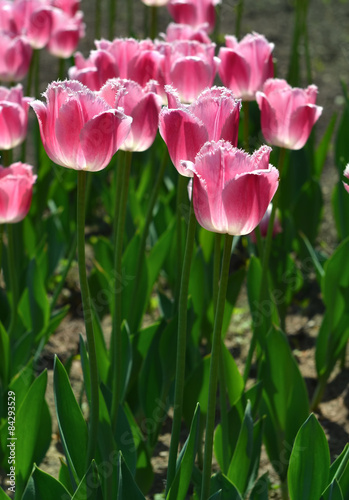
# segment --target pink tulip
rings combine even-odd
[[[121,150],[128,151],[145,151],[153,144],[158,129],[159,117],[162,102],[161,97],[156,94],[156,88],[157,82],[149,82],[147,87],[143,88],[137,83],[131,80],[119,79],[111,79],[102,88],[99,94],[111,107],[122,107],[125,113],[133,119],[130,132],[125,141],[120,147]]]
[[[140,41],[130,38],[126,39],[120,38],[116,38],[112,42],[104,40],[96,41],[97,50],[102,50],[108,53],[113,57],[117,71],[116,76],[125,79],[130,79],[138,83],[143,87],[151,80],[157,80],[163,87],[164,81],[163,72],[162,65],[163,67],[164,56],[159,53],[151,40],[144,40]]]
[[[19,81],[25,77],[29,69],[32,55],[32,49],[26,38],[21,36],[17,36],[13,38],[4,33],[0,33],[0,81],[6,82]]]
[[[75,65],[68,70],[69,78],[73,80],[78,80],[89,88],[94,91],[99,91],[108,79],[115,78],[119,76],[117,65],[112,55],[105,50],[96,50],[91,52],[89,58],[85,59],[81,53],[77,52],[74,57],[75,61]]]
[[[208,44],[212,43],[207,33],[208,28],[208,24],[206,24],[196,28],[191,27],[190,25],[182,24],[170,23],[167,28],[166,33],[164,36],[165,41],[169,43],[178,40],[194,40],[199,42]]]
[[[77,170],[98,171],[106,167],[114,154],[126,138],[130,130],[132,119],[124,114],[122,110],[113,109],[102,99],[78,81],[67,81],[60,82],[54,82],[49,85],[44,95],[47,101],[46,105],[40,101],[36,100],[31,104],[38,118],[42,142],[47,153],[51,160],[60,165]]]
[[[19,162],[5,168],[0,165],[0,223],[15,223],[21,221],[27,214],[30,207],[32,196],[32,187],[36,180],[36,175],[32,175],[32,166]]]
[[[80,0],[51,0],[51,5],[63,11],[71,17],[74,17],[78,11],[80,6]]]
[[[322,107],[316,106],[317,87],[311,84],[307,89],[293,88],[284,80],[278,79],[270,79],[265,82],[262,92],[257,92],[256,99],[261,112],[261,126],[264,137],[270,144],[294,150],[301,149],[305,144],[309,136],[313,126],[320,116],[322,112]]]
[[[166,43],[158,43],[158,50],[164,57],[163,65],[165,82],[176,88],[181,98],[182,102],[189,103],[196,99],[203,90],[208,87],[212,87],[217,70],[218,60],[214,55],[215,49],[215,44],[203,44],[195,41],[179,40],[170,44]]]
[[[45,3],[39,0],[16,0],[13,4],[13,19],[18,33],[26,36],[31,46],[36,49],[40,49],[46,46],[49,40],[51,33],[53,21],[53,17],[52,8]]]
[[[348,164],[345,169],[343,175],[344,173],[344,175],[348,180],[349,178],[349,164]],[[344,186],[348,193],[349,193],[349,185],[347,183],[343,182]]]
[[[8,150],[13,148],[23,142],[27,133],[29,104],[33,99],[23,96],[22,86],[20,84],[15,87],[8,89],[4,87],[0,87],[0,150]]]
[[[262,89],[264,83],[268,78],[272,78],[274,74],[272,55],[274,44],[268,42],[265,37],[256,33],[246,35],[239,43],[234,36],[226,36],[226,47],[221,48],[218,56],[220,60],[220,64],[218,68],[219,75],[224,85],[233,90],[236,96],[246,101],[255,100],[256,92]]]
[[[206,143],[195,158],[195,162],[184,161],[182,165],[193,173],[193,204],[196,217],[200,225],[210,231],[235,235],[244,235],[249,233],[258,225],[266,211],[268,206],[278,187],[278,170],[269,164],[269,159],[271,148],[264,146],[250,155],[226,142],[221,141]]]
[[[215,5],[221,2],[218,0],[170,0],[168,7],[169,12],[174,19],[176,23],[187,24],[195,28],[208,22],[209,32],[212,32],[215,24]]]
[[[233,94],[230,90],[220,87],[215,87],[205,90],[189,107],[181,104],[178,97],[171,87],[166,86],[166,91],[168,99],[168,108],[163,108],[160,114],[160,134],[167,145],[170,157],[174,165],[180,174],[186,176],[193,176],[191,171],[183,168],[181,160],[188,160],[193,162],[197,154],[205,142],[223,139],[236,147],[238,138],[239,113],[241,106],[241,102],[235,99]]]
[[[71,17],[63,11],[54,7],[52,10],[53,14],[53,24],[51,36],[48,43],[47,48],[52,55],[62,58],[69,58],[75,51],[80,39],[85,35],[85,26],[82,20],[82,12],[78,11],[74,17]]]
[[[272,210],[272,203],[270,203],[260,223],[259,224],[260,233],[262,238],[266,238],[269,224],[269,222]],[[273,238],[278,234],[282,233],[282,229],[279,217],[278,216],[278,210],[276,210],[276,213],[273,228],[272,236]],[[255,234],[255,230],[254,229],[249,235],[253,243],[255,244],[257,243],[257,239]]]
[[[0,31],[13,36],[17,35],[13,20],[13,2],[8,0],[0,0]]]

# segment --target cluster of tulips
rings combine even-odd
[[[16,82],[22,80],[28,72],[34,50],[45,48],[53,55],[64,59],[70,57],[76,49],[79,41],[84,34],[83,14],[79,10],[79,0],[49,0],[18,0],[14,1],[2,0],[0,6],[0,81],[7,82]]]
[[[238,401],[237,388],[227,390],[221,370],[226,354],[221,342],[233,236],[250,235],[264,263],[256,283],[258,298],[270,300],[269,292],[262,289],[267,280],[272,237],[283,231],[276,212],[280,201],[278,188],[283,179],[283,167],[287,150],[299,150],[304,147],[323,109],[316,105],[317,87],[311,84],[305,89],[291,87],[284,79],[274,78],[273,44],[257,33],[248,34],[240,42],[233,36],[227,36],[216,57],[216,45],[208,38],[215,24],[215,1],[143,0],[146,5],[158,6],[166,4],[176,23],[170,24],[162,40],[123,38],[95,41],[96,47],[86,59],[81,53],[75,53],[75,65],[68,70],[69,79],[50,82],[44,95],[46,101],[24,97],[22,86],[0,87],[0,149],[4,166],[0,166],[0,225],[9,224],[7,243],[9,255],[14,252],[11,225],[24,219],[29,211],[35,182],[40,179],[40,165],[35,169],[22,161],[13,162],[13,150],[26,140],[29,108],[35,110],[44,149],[54,164],[77,171],[77,238],[79,271],[87,344],[82,353],[86,392],[90,409],[88,429],[81,457],[76,451],[67,411],[58,391],[66,394],[73,408],[77,403],[67,388],[63,367],[56,360],[55,371],[56,402],[64,451],[75,495],[88,474],[104,476],[98,464],[104,450],[109,450],[125,415],[126,382],[124,365],[125,339],[140,332],[143,310],[137,319],[125,313],[122,291],[115,294],[112,310],[112,334],[107,367],[101,368],[101,341],[96,348],[97,330],[85,263],[85,213],[87,173],[106,169],[117,151],[124,151],[125,165],[118,164],[113,247],[115,276],[121,276],[132,154],[150,149],[159,131],[171,160],[179,175],[178,188],[189,195],[189,213],[185,251],[177,244],[179,289],[175,302],[177,338],[173,404],[174,411],[166,490],[166,499],[185,499],[188,490],[197,447],[198,409],[194,413],[189,439],[178,456],[183,411],[190,266],[194,253],[196,221],[209,232],[225,235],[222,262],[220,266],[221,240],[215,242],[218,258],[214,264],[214,330],[209,342],[211,349],[204,452],[199,491],[202,498],[240,498],[251,491],[258,468],[252,473],[248,464],[239,478],[239,462],[243,463],[244,451],[228,465],[226,451],[217,451],[223,471],[230,474],[230,495],[237,484],[235,496],[219,497],[225,484],[219,483],[213,491],[211,476],[218,380],[221,393],[233,391],[231,406]],[[28,71],[32,50],[45,47],[56,56],[67,59],[74,51],[84,30],[78,1],[50,0],[1,0],[0,5],[0,81],[9,82],[20,81]],[[119,457],[114,464],[120,475],[114,480],[107,475],[101,481],[104,498],[143,498],[129,469]],[[134,252],[139,258],[131,303],[138,303],[143,292],[142,269],[146,243],[156,198],[151,200],[139,247]],[[260,127],[266,144],[251,153],[249,141],[249,104],[256,100],[260,113]],[[263,432],[252,425],[250,402],[240,412],[243,439],[253,440]],[[31,498],[34,484],[42,493],[53,478],[46,483],[35,471],[26,487],[27,477],[22,476],[20,486],[26,500]],[[71,498],[63,485],[69,483],[68,472],[51,486]],[[271,146],[279,148],[279,168],[270,164]],[[224,395],[221,404],[223,443],[229,434],[224,417]],[[16,321],[11,319],[8,326],[8,336],[15,334]],[[243,138],[239,137],[240,109],[244,119]],[[259,500],[265,499],[255,486],[251,498]],[[231,373],[243,385],[228,355]],[[12,289],[12,308],[16,309],[19,300]],[[179,212],[177,237],[181,235],[181,216]],[[275,344],[284,349],[282,342],[275,334]],[[163,180],[165,162],[156,183]],[[285,484],[287,466],[280,475]],[[133,496],[125,496],[126,483]],[[307,428],[318,429],[311,419]],[[75,414],[72,430],[80,418]],[[343,173],[349,180],[349,166]],[[243,433],[244,425],[248,430],[248,439]]]

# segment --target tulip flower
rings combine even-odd
[[[208,23],[196,28],[191,27],[190,25],[184,24],[170,23],[167,28],[166,34],[161,35],[164,37],[165,41],[169,43],[178,40],[194,40],[199,42],[208,44],[212,43],[207,33],[208,29]]]
[[[51,36],[47,45],[47,48],[50,53],[55,56],[66,59],[72,56],[76,49],[80,39],[85,35],[85,27],[82,18],[83,14],[79,10],[74,17],[71,17],[62,10],[55,8],[52,9],[53,15],[53,23]]]
[[[349,181],[349,164],[348,164],[345,169],[343,175],[344,173],[344,175]],[[349,185],[343,182],[344,186],[348,193],[349,193]]]
[[[89,58],[85,59],[81,53],[77,52],[74,57],[75,61],[75,66],[69,68],[68,73],[70,79],[79,81],[94,91],[99,91],[108,79],[119,77],[119,72],[115,61],[112,55],[105,50],[96,50],[91,52]]]
[[[6,167],[0,166],[0,224],[9,223],[15,223],[21,221],[27,214],[30,207],[32,196],[32,187],[36,180],[37,175],[33,175],[32,166],[19,162],[18,162]]]
[[[8,150],[13,148],[22,143],[25,138],[27,132],[29,104],[33,99],[23,96],[22,86],[20,84],[10,89],[0,86],[0,150]]]
[[[51,5],[63,11],[71,17],[74,17],[78,11],[80,6],[80,0],[51,0]]]
[[[159,43],[157,49],[164,57],[163,67],[165,83],[171,85],[176,88],[183,103],[188,103],[193,102],[204,89],[208,87],[212,87],[216,73],[218,64],[218,59],[214,56],[215,48],[215,44],[203,44],[196,41],[180,40],[170,44],[166,43]]]
[[[196,217],[200,225],[210,231],[235,235],[244,235],[250,233],[261,221],[277,189],[279,176],[278,170],[269,164],[269,158],[271,150],[268,146],[263,146],[251,155],[233,146],[228,142],[223,141],[213,142],[205,143],[196,157],[194,162],[186,161],[182,162],[183,167],[191,171],[194,176],[193,183],[193,204]]]
[[[165,86],[168,99],[168,108],[163,108],[160,114],[160,133],[167,145],[172,162],[180,174],[189,177],[193,175],[191,171],[183,168],[181,160],[187,160],[194,161],[196,155],[205,142],[223,139],[237,146],[239,117],[241,102],[235,98],[232,92],[226,88],[216,87],[205,90],[190,106],[186,106],[181,103],[177,94],[170,86]]]
[[[16,0],[13,4],[13,21],[16,27],[18,33],[26,36],[28,41],[33,48],[40,49],[44,47],[48,42],[51,35],[53,20],[53,13],[51,7],[39,0]]]
[[[284,80],[278,79],[270,79],[265,82],[262,92],[257,92],[256,99],[261,112],[261,124],[262,132],[267,142],[271,144],[289,149],[296,150],[301,149],[305,144],[311,132],[313,126],[320,116],[322,112],[322,107],[316,106],[317,87],[311,84],[307,89],[293,88]]]
[[[218,68],[219,75],[224,85],[232,90],[236,96],[244,101],[248,101],[255,100],[256,92],[262,89],[264,83],[268,78],[272,78],[274,74],[272,58],[272,52],[274,48],[274,44],[268,42],[264,36],[256,33],[246,35],[239,43],[234,36],[225,36],[226,47],[222,47],[219,52],[220,64]]]
[[[99,94],[111,107],[121,107],[127,115],[133,118],[130,132],[125,141],[120,147],[121,150],[128,151],[144,151],[150,147],[153,143],[158,129],[159,116],[162,100],[160,96],[156,94],[156,90],[157,82],[149,82],[147,86],[143,88],[137,83],[131,80],[121,79],[111,79],[102,88]]]
[[[11,37],[4,33],[0,33],[0,81],[6,82],[19,81],[25,77],[29,69],[32,55],[32,49],[26,38],[22,36]]]
[[[162,75],[163,71],[162,68],[164,57],[157,51],[153,42],[149,39],[140,41],[130,38],[125,39],[121,38],[115,38],[112,42],[105,40],[95,41],[97,50],[103,50],[110,54],[114,59],[117,72],[116,76],[125,79],[130,79],[138,83],[143,87],[151,80],[155,80],[162,84],[164,80]]]
[[[106,167],[114,154],[125,140],[130,130],[132,119],[124,114],[122,110],[114,109],[93,92],[79,82],[66,80],[62,82],[54,82],[49,85],[45,93],[47,104],[37,100],[31,103],[39,122],[41,137],[46,152],[52,161],[60,165],[77,170],[98,171]]]
[[[220,0],[170,0],[168,7],[169,12],[174,19],[176,23],[187,24],[195,28],[208,22],[208,28],[209,32],[213,31],[215,23],[215,6],[220,3]]]

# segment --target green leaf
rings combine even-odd
[[[36,259],[32,259],[29,264],[27,275],[27,284],[29,292],[29,300],[30,306],[32,327],[36,340],[40,337],[41,331],[45,328],[49,321],[50,317],[50,306],[44,283],[44,279],[39,265]]]
[[[316,150],[315,155],[315,175],[318,180],[320,180],[321,175],[326,159],[330,144],[337,118],[337,114],[334,112],[325,132]]]
[[[222,426],[220,422],[215,429],[214,440],[214,451],[216,459],[222,470],[223,469],[224,459],[224,454],[223,447],[225,446],[227,449],[227,456],[231,459],[233,455],[238,439],[243,419],[243,411],[240,410],[240,406],[242,407],[241,400],[228,411],[227,417],[228,431],[228,436],[222,436]]]
[[[45,370],[34,380],[21,404],[16,411],[16,428],[15,437],[17,438],[15,442],[17,483],[16,486],[16,495],[20,496],[20,492],[23,491],[26,482],[31,472],[36,451],[38,438],[41,431],[40,427],[42,411],[47,382],[47,371]]]
[[[41,470],[35,466],[34,470],[28,482],[27,486],[23,495],[22,500],[45,500],[52,498],[63,500],[71,500],[71,496],[67,490],[58,480]]]
[[[343,494],[340,486],[336,478],[331,483],[326,489],[320,499],[321,500],[344,500]]]
[[[328,483],[330,464],[330,459],[329,450],[326,437],[322,429],[315,416],[312,413],[307,419],[300,429],[295,439],[290,458],[288,473],[288,486],[291,500],[296,500],[308,498],[312,498],[316,499],[320,497],[322,492]]]
[[[6,331],[1,322],[0,323],[0,387],[6,387],[8,384],[10,373],[9,374],[10,348],[9,337]]]
[[[9,496],[5,493],[3,489],[0,489],[0,500],[11,500]]]
[[[262,440],[262,426],[260,421],[254,425],[251,413],[251,405],[248,401],[246,408],[244,417],[232,459],[231,460],[227,474],[227,476],[243,495],[251,487],[255,480],[258,472]]]
[[[280,330],[273,328],[267,337],[265,352],[265,358],[263,362],[259,379],[263,381],[263,404],[261,410],[267,417],[265,421],[265,442],[268,454],[271,462],[277,464],[277,471],[282,481],[286,480],[288,459],[293,442],[299,429],[309,414],[309,405],[308,396],[304,380],[293,356],[286,338]]]
[[[85,475],[84,475],[73,496],[71,500],[79,500],[84,498],[91,500],[99,500],[102,496],[101,486],[97,466],[94,460],[93,460]]]
[[[65,369],[59,359],[56,356],[54,366],[54,390],[56,410],[59,429],[68,467],[76,484],[79,484],[85,473],[87,446],[87,426],[79,406],[74,395]]]
[[[120,474],[122,479],[121,484],[121,493],[120,490],[120,481],[119,484],[119,493],[117,499],[120,500],[127,500],[132,498],[132,500],[145,500],[144,496],[138,487],[120,451],[121,465],[120,470]]]
[[[225,476],[221,473],[219,473],[214,475],[211,479],[210,484],[210,493],[211,495],[216,492],[221,490],[221,500],[242,500],[242,496],[234,484]]]
[[[189,435],[178,458],[176,474],[167,496],[166,500],[185,500],[189,487],[198,444],[199,428],[200,408],[197,404],[194,414]]]
[[[235,361],[232,355],[222,342],[222,360],[224,364],[224,369],[226,385],[230,406],[234,406],[241,396],[243,392],[244,388],[244,381],[239,371]]]
[[[64,458],[60,458],[61,465],[58,478],[59,482],[67,489],[69,493],[73,494],[73,490],[72,486],[68,467],[63,459]]]
[[[311,243],[313,244],[317,235],[322,213],[323,201],[322,193],[319,181],[311,178],[307,183],[303,185],[293,210],[293,215],[297,229],[305,234]],[[304,214],[308,214],[305,218]]]
[[[270,482],[268,475],[268,473],[265,473],[258,479],[252,490],[250,495],[249,500],[268,500],[268,494]]]
[[[205,356],[200,362],[187,379],[185,384],[183,402],[183,416],[188,426],[190,425],[195,411],[196,403],[197,401],[200,405],[200,413],[203,418],[200,419],[201,423],[206,416],[208,404],[208,388],[210,365],[210,356]]]

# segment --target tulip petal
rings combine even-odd
[[[302,106],[297,109],[292,115],[290,120],[289,131],[289,148],[295,150],[299,150],[304,146],[308,139],[311,132],[313,126],[320,116],[322,112],[322,108],[312,104],[310,105]]]
[[[222,201],[228,223],[227,233],[235,235],[244,235],[250,233],[259,223],[262,219],[272,198],[277,190],[279,174],[277,168],[271,167],[269,171],[255,171],[250,173],[246,173],[231,181],[224,188],[222,194]]]
[[[224,85],[232,90],[236,96],[247,100],[254,99],[254,94],[251,98],[249,90],[250,68],[243,56],[232,50],[224,48],[220,48],[219,57],[221,62],[218,68],[219,75]]]
[[[62,105],[59,111],[55,124],[55,128],[54,132],[62,153],[60,165],[68,167],[72,165],[80,164],[83,159],[81,154],[80,141],[80,131],[84,123],[80,102],[75,99],[71,99]]]
[[[86,162],[86,169],[90,171],[98,171],[106,167],[113,155],[125,140],[130,130],[132,119],[120,111],[110,109],[89,120],[81,130],[80,138],[81,146]]]
[[[189,103],[196,99],[201,92],[207,87],[211,87],[213,83],[215,72],[213,65],[208,63],[196,56],[180,58],[175,62],[171,68],[170,75],[171,81],[173,85],[178,91],[183,101]]]
[[[174,165],[180,174],[185,176],[192,177],[192,173],[181,166],[181,160],[185,160],[194,161],[196,155],[202,146],[208,139],[208,134],[203,124],[196,118],[187,112],[181,109],[171,110],[164,108],[160,114],[160,123],[159,127],[160,133],[168,148],[170,157]]]
[[[13,148],[22,142],[24,138],[26,130],[25,130],[23,135],[22,123],[25,118],[23,110],[18,106],[9,102],[2,102],[0,105],[0,149],[7,150]]]

